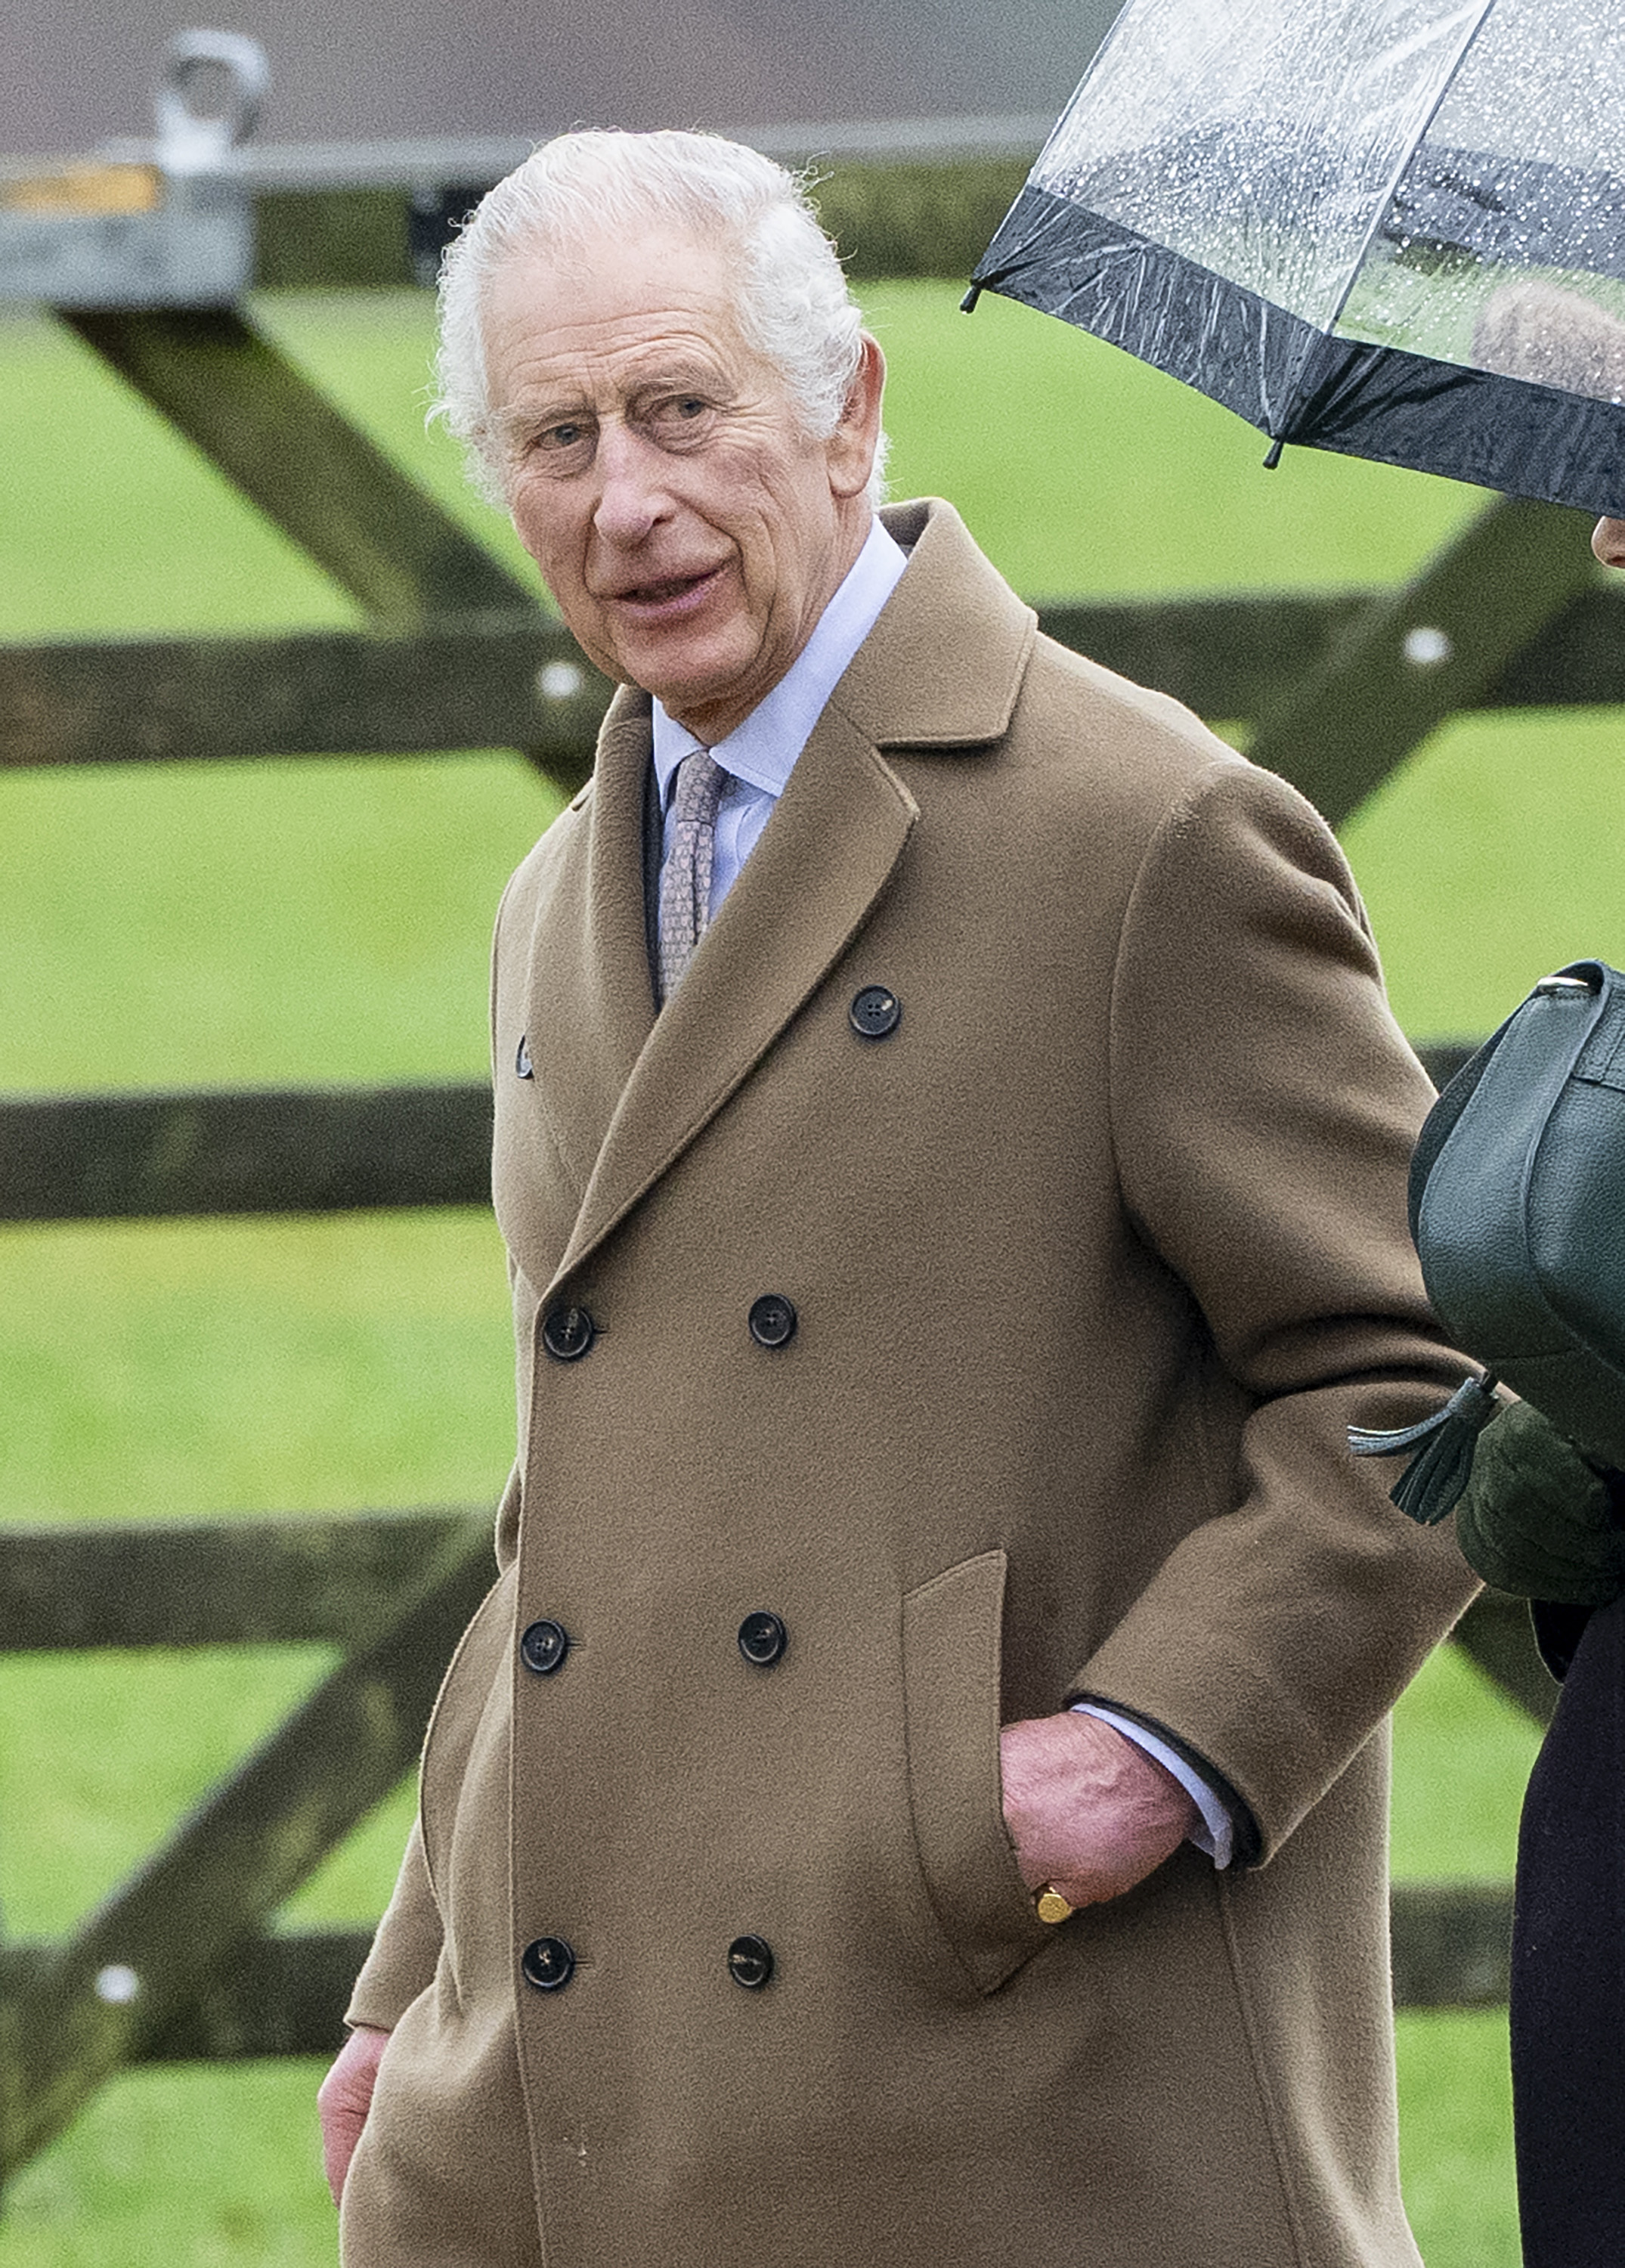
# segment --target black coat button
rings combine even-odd
[[[571,1305],[555,1307],[548,1310],[542,1322],[541,1339],[547,1353],[556,1360],[568,1362],[577,1359],[588,1352],[598,1330],[591,1314],[584,1307]]]
[[[777,1349],[786,1345],[795,1335],[798,1322],[797,1311],[790,1300],[782,1295],[768,1293],[757,1298],[749,1310],[747,1321],[751,1336],[761,1347]]]
[[[774,1955],[766,1941],[758,1936],[748,1934],[737,1937],[728,1948],[727,1962],[729,1972],[737,1984],[746,1990],[759,1990],[768,1983],[774,1972]]]
[[[548,1992],[560,1990],[570,1981],[577,1963],[572,1948],[563,1939],[551,1936],[538,1939],[526,1948],[521,1957],[521,1970],[527,1983],[539,1991]]]
[[[569,1634],[560,1624],[550,1619],[540,1619],[527,1626],[519,1639],[522,1661],[529,1670],[540,1676],[551,1675],[562,1666],[570,1647]]]
[[[851,1002],[849,1019],[852,1027],[859,1035],[867,1039],[879,1039],[887,1036],[896,1029],[901,1016],[901,1005],[896,995],[887,986],[871,985],[861,989]]]
[[[770,1669],[791,1640],[778,1615],[768,1615],[764,1608],[761,1614],[746,1616],[739,1625],[739,1651],[759,1669]]]
[[[746,1662],[764,1668],[775,1664],[785,1652],[788,1633],[779,1616],[762,1609],[747,1615],[738,1628],[737,1641],[740,1652]]]
[[[527,1047],[527,1035],[521,1035],[518,1043],[515,1065],[517,1076],[522,1079],[533,1079],[533,1071]]]

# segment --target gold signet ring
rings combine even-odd
[[[1064,1922],[1077,1910],[1052,1883],[1045,1883],[1034,1893],[1036,1914],[1045,1923],[1054,1925]]]

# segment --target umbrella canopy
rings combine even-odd
[[[1129,0],[976,270],[967,307],[984,287],[1064,317],[1217,398],[1276,440],[1318,446],[1625,518],[1625,12],[1616,0]]]

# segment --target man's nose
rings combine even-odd
[[[1618,569],[1625,569],[1625,519],[1603,519],[1598,522],[1592,536],[1592,548],[1598,558],[1605,564]]]
[[[600,431],[596,462],[599,491],[593,516],[594,530],[606,541],[621,547],[640,544],[672,510],[661,453],[626,424],[608,423]]]

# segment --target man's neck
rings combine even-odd
[[[856,559],[820,614],[791,667],[765,697],[721,740],[705,741],[656,701],[654,707],[654,765],[663,799],[678,762],[696,744],[712,747],[725,767],[747,784],[775,796],[783,792],[793,764],[836,684],[869,634],[904,571],[905,555],[878,519],[872,519]]]

